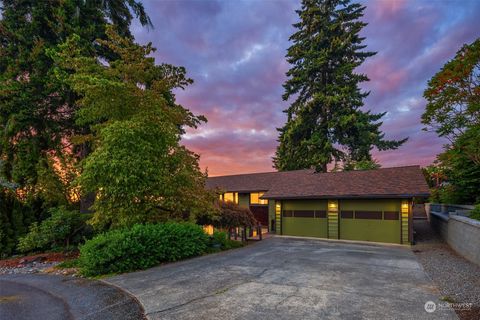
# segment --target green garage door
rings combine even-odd
[[[327,230],[328,224],[326,211],[328,202],[320,200],[295,200],[290,201],[284,201],[282,211],[282,235],[302,236],[326,238],[328,237]]]
[[[395,243],[401,243],[401,234],[400,209],[401,201],[397,200],[344,200],[339,202],[340,234],[340,239]]]

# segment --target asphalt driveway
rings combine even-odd
[[[140,320],[145,318],[141,307],[134,298],[122,290],[99,281],[51,275],[31,274],[18,274],[14,275],[0,275],[0,320],[74,320],[78,319],[87,320]]]
[[[443,308],[437,290],[426,275],[409,248],[396,246],[369,245],[275,237],[244,248],[166,265],[139,272],[116,276],[105,280],[130,292],[138,298],[150,319],[349,319],[458,319],[451,309]],[[427,313],[424,306],[427,301],[434,301],[438,307],[433,313]]]

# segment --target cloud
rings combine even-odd
[[[139,43],[151,42],[158,49],[154,56],[158,63],[162,62],[185,66],[195,83],[184,91],[176,91],[177,101],[197,114],[204,114],[210,121],[196,130],[188,130],[182,142],[201,156],[200,164],[212,175],[273,170],[271,158],[275,151],[278,133],[275,128],[282,126],[286,119],[283,111],[289,104],[282,100],[283,86],[289,66],[285,59],[286,51],[290,44],[288,39],[294,31],[292,24],[297,21],[296,9],[301,5],[294,1],[192,1],[145,1],[144,5],[154,24],[154,30],[146,30],[137,24],[133,25],[133,33]],[[387,112],[382,128],[388,138],[399,139],[408,136],[410,140],[398,150],[374,153],[384,166],[430,163],[442,149],[444,142],[433,134],[422,131],[420,120],[425,104],[422,94],[427,82],[447,60],[452,58],[461,45],[473,41],[478,34],[477,18],[480,14],[480,2],[466,1],[461,4],[449,2],[379,0],[361,1],[367,6],[364,19],[369,24],[362,32],[369,50],[378,52],[361,66],[357,71],[367,74],[372,81],[362,84],[363,89],[372,92],[365,102],[365,108],[377,112]]]

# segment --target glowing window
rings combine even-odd
[[[221,199],[226,202],[233,202],[237,204],[238,204],[238,193],[234,192],[228,192],[223,194],[223,198],[221,195]]]
[[[255,193],[250,193],[250,204],[257,204],[266,205],[268,204],[268,200],[264,199],[260,199],[264,194],[264,192],[257,192]]]

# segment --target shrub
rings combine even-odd
[[[228,228],[233,227],[247,226],[248,227],[254,226],[258,224],[252,212],[247,208],[243,208],[232,202],[225,202],[221,201],[220,204],[220,218],[217,224],[218,227]]]
[[[480,203],[478,204],[476,204],[473,210],[470,212],[469,217],[469,218],[473,219],[480,220]]]
[[[68,249],[70,245],[79,243],[83,238],[88,228],[85,222],[92,216],[87,214],[82,214],[78,211],[67,210],[64,206],[50,209],[51,216],[40,223],[35,222],[30,225],[28,233],[19,239],[18,250],[22,252],[28,252],[36,250],[49,249],[53,249],[61,247]]]
[[[171,222],[163,224],[148,224],[142,225],[138,224],[128,229],[118,229],[101,234],[86,242],[80,249],[79,265],[81,273],[87,276],[125,272],[148,268],[157,265],[162,262],[170,262],[203,254],[207,249],[209,241],[208,235],[203,232],[202,227],[189,223],[177,223]]]
[[[212,251],[216,251],[214,249],[227,250],[235,248],[242,247],[243,245],[241,242],[232,240],[227,237],[227,233],[226,232],[218,231],[214,231],[213,235],[210,238],[210,244],[213,249]]]
[[[228,201],[220,201],[219,204],[220,209],[219,211],[219,215],[214,217],[206,216],[200,217],[197,219],[197,223],[203,225],[212,225],[218,228],[228,229],[234,227],[241,227],[245,226],[249,227],[256,226],[258,223],[255,218],[252,212],[247,208],[243,208],[232,202]]]

